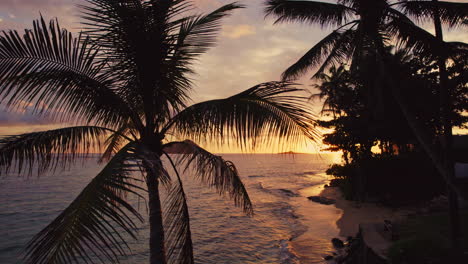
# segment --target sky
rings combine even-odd
[[[273,25],[273,18],[265,18],[263,0],[245,0],[240,2],[248,7],[244,9],[236,10],[232,16],[224,20],[223,27],[217,46],[213,48],[196,63],[195,68],[197,75],[193,76],[195,86],[192,95],[193,103],[211,99],[222,98],[235,94],[262,82],[279,80],[282,72],[329,32],[332,28],[324,28],[314,25],[286,23]],[[80,31],[79,10],[76,4],[83,4],[84,0],[0,0],[0,30],[31,28],[32,20],[38,18],[41,14],[47,20],[57,18],[61,26],[75,32]],[[0,135],[8,135],[54,128],[62,124],[55,124],[46,117],[39,118],[33,115],[27,110],[20,113],[8,113],[2,110],[0,114]],[[195,0],[197,8],[195,12],[206,13],[232,1],[228,0]],[[468,32],[459,30],[445,31],[445,40],[468,42]],[[299,81],[304,84],[304,88],[310,88],[311,82],[309,78],[314,72],[310,72]],[[304,146],[298,150],[307,152],[316,151],[318,147]],[[321,107],[320,102],[315,101],[313,107],[317,112]],[[424,25],[427,30],[432,31],[431,25]],[[462,3],[468,0],[457,0]],[[329,0],[325,2],[336,2]]]

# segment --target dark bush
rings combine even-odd
[[[392,205],[396,206],[430,199],[437,195],[442,194],[445,190],[445,185],[442,179],[437,173],[431,162],[423,155],[416,153],[407,154],[398,156],[380,155],[375,155],[371,158],[366,160],[354,161],[347,165],[339,165],[335,164],[327,170],[327,174],[334,176],[339,181],[332,184],[339,185],[347,199],[356,199],[356,197],[365,197],[377,200],[388,205]],[[359,196],[361,189],[364,194]],[[358,188],[360,184],[362,184],[362,188]]]

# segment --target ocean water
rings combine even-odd
[[[245,216],[240,209],[235,207],[232,202],[221,197],[213,190],[194,180],[190,172],[183,174],[190,212],[196,263],[238,264],[273,264],[324,263],[323,257],[333,251],[330,239],[338,236],[339,231],[335,223],[341,214],[340,210],[331,205],[322,205],[307,200],[307,196],[317,194],[328,179],[324,172],[329,165],[335,161],[337,155],[327,154],[316,155],[310,154],[283,155],[273,154],[224,154],[224,158],[235,162],[255,207],[255,214],[252,218]],[[0,264],[21,263],[21,253],[29,239],[43,228],[67,206],[90,180],[103,166],[96,164],[95,159],[88,159],[78,163],[68,170],[38,177],[23,177],[15,174],[0,178]],[[139,229],[137,242],[129,240],[132,251],[127,258],[122,259],[122,263],[142,264],[148,262],[148,224],[144,221]],[[140,206],[143,215],[147,217],[144,205],[141,201]]]

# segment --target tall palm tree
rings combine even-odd
[[[438,41],[442,43],[443,41],[442,19],[447,24],[454,26],[465,23],[468,16],[468,4],[451,3],[441,2],[437,0],[423,1],[402,1],[398,4],[402,7],[404,12],[418,20],[433,20],[435,31],[435,35]],[[443,156],[446,169],[450,178],[455,179],[455,171],[453,158],[451,154],[453,139],[452,123],[450,119],[453,106],[453,100],[449,86],[449,79],[446,65],[448,55],[441,49],[437,54],[440,82],[440,108],[441,110],[440,121],[443,132],[442,148],[444,152]],[[458,196],[451,188],[448,188],[451,211],[451,220],[453,244],[460,245],[460,232]]]
[[[317,77],[332,64],[351,61],[351,68],[368,91],[368,99],[371,107],[378,117],[383,104],[382,89],[387,88],[391,91],[419,142],[449,186],[449,189],[461,193],[453,183],[453,167],[449,163],[449,159],[441,157],[432,145],[431,140],[405,100],[401,90],[388,74],[388,70],[385,62],[390,57],[385,47],[395,40],[398,44],[410,50],[430,56],[438,56],[443,52],[446,58],[468,53],[468,44],[454,42],[448,43],[442,41],[440,32],[436,37],[420,28],[407,17],[402,10],[420,19],[431,17],[441,21],[450,26],[462,26],[468,15],[468,4],[437,1],[401,1],[375,0],[338,0],[336,4],[313,1],[275,0],[267,0],[266,14],[277,16],[276,22],[298,21],[318,24],[322,26],[335,26],[336,28],[283,73],[283,79],[293,79],[318,66]],[[450,120],[445,117],[446,139],[451,130]],[[444,116],[448,117],[451,108],[444,106]],[[436,31],[441,31],[438,26],[436,21]],[[443,77],[440,82],[445,82]]]
[[[87,0],[87,5],[81,6],[84,31],[77,36],[60,27],[56,20],[47,24],[43,18],[33,22],[33,28],[21,34],[15,30],[3,32],[0,38],[0,100],[12,110],[19,109],[27,103],[32,106],[37,114],[45,114],[56,121],[70,123],[71,127],[4,137],[0,141],[0,172],[4,174],[11,170],[25,173],[42,172],[72,163],[76,158],[86,155],[103,145],[105,151],[100,160],[107,163],[67,208],[28,244],[26,255],[28,263],[50,263],[91,262],[108,260],[114,263],[128,251],[127,239],[136,237],[137,221],[144,219],[129,202],[128,195],[148,195],[150,235],[150,264],[179,263],[193,263],[192,243],[186,197],[179,173],[180,168],[193,167],[198,179],[230,198],[248,214],[252,214],[253,208],[246,190],[233,163],[211,153],[193,142],[197,141],[239,145],[245,149],[252,144],[272,144],[282,139],[288,139],[291,143],[316,137],[313,118],[306,103],[308,98],[298,95],[301,90],[288,82],[271,82],[258,85],[228,98],[203,102],[187,106],[191,86],[192,62],[215,44],[215,38],[221,27],[221,19],[242,6],[236,3],[228,4],[206,15],[186,15],[194,7],[188,0]],[[168,199],[161,201],[160,188],[167,189]],[[167,137],[190,140],[168,142]],[[172,167],[176,174],[169,173],[165,166]],[[181,154],[176,157],[167,154],[174,151]],[[161,162],[164,155],[168,163]]]
[[[336,4],[315,1],[277,0],[267,0],[266,5],[266,13],[277,17],[276,23],[292,21],[314,23],[324,26],[333,26],[337,28],[320,41],[283,73],[283,79],[292,80],[304,74],[309,70],[318,67],[314,77],[318,76],[331,65],[338,63],[351,62],[351,70],[357,75],[361,83],[368,89],[368,101],[377,114],[382,103],[382,89],[387,86],[392,92],[421,144],[434,162],[440,173],[454,189],[455,188],[440,158],[432,147],[428,137],[418,123],[397,87],[393,83],[391,76],[386,75],[385,64],[385,59],[389,56],[387,47],[394,39],[397,44],[415,52],[427,54],[428,56],[438,50],[444,50],[449,57],[467,53],[468,49],[466,43],[452,42],[442,43],[435,37],[412,22],[405,14],[394,7],[397,3],[392,3],[386,0],[369,1],[365,0],[338,0]],[[439,6],[442,21],[447,22],[451,25],[461,25],[466,17],[466,4],[445,2]]]
[[[371,1],[365,0],[337,0],[337,3],[332,3],[304,0],[266,0],[266,14],[277,18],[275,23],[290,22],[301,22],[315,24],[325,27],[336,27],[333,31],[315,45],[295,63],[288,68],[283,74],[283,79],[295,79],[310,70],[319,67],[314,76],[319,75],[331,65],[348,61],[352,62],[352,68],[364,67],[364,61],[368,61],[372,57],[385,55],[388,51],[385,46],[395,39],[402,45],[409,49],[429,52],[441,45],[434,36],[419,27],[414,23],[403,13],[395,8],[403,3],[380,0]],[[466,4],[458,3],[443,2],[439,7],[442,21],[452,26],[457,26],[463,24],[463,19],[467,16]],[[453,52],[467,48],[463,43],[454,42],[443,46]],[[429,10],[425,9],[422,15],[426,15]]]

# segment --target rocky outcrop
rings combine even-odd
[[[334,199],[330,199],[322,196],[308,196],[310,197],[306,197],[310,200],[321,204],[328,205],[335,204],[336,201]]]
[[[295,197],[299,196],[299,195],[292,191],[287,189],[277,189],[280,191],[284,194],[290,197]]]
[[[382,236],[383,224],[373,224],[361,224],[359,230],[357,237],[348,237],[347,241],[344,242],[337,238],[333,238],[331,242],[336,250],[334,254],[323,257],[328,263],[339,264],[389,264],[386,255],[387,250],[391,243],[389,240]]]

